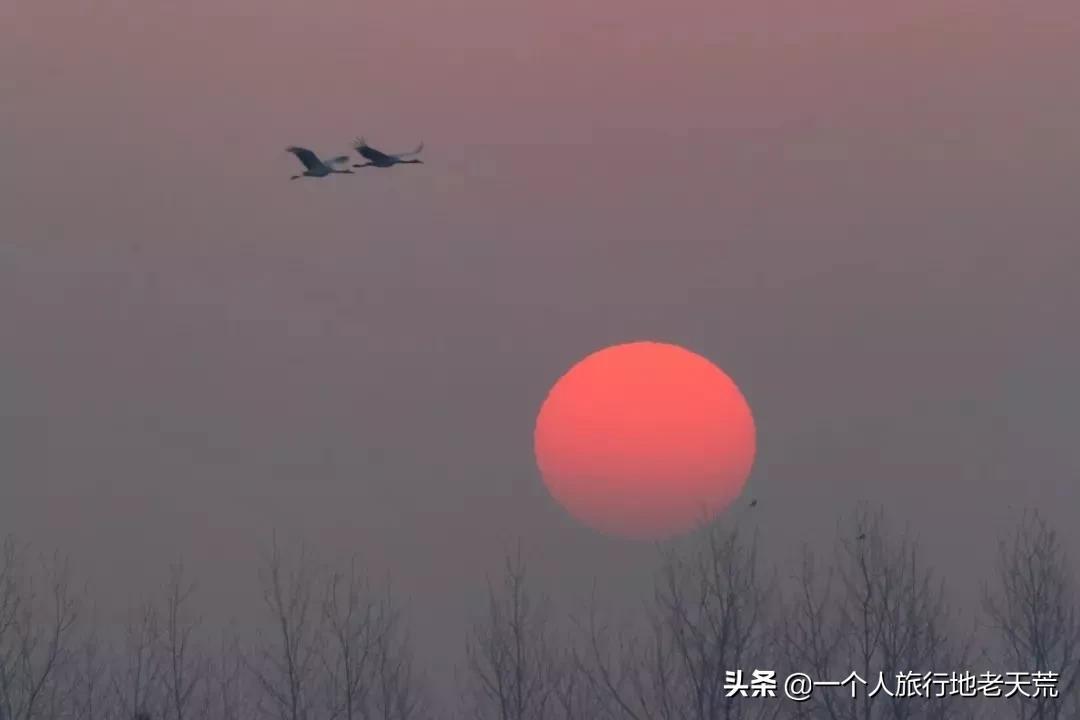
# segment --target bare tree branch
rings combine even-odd
[[[1057,720],[1076,717],[1078,668],[1080,664],[1080,619],[1077,615],[1077,596],[1071,569],[1056,534],[1038,512],[1025,512],[1011,540],[1000,542],[995,583],[984,587],[984,605],[996,642],[997,658],[1006,666],[1018,672],[1057,672],[1057,698],[1046,695],[1035,697],[1014,696],[1011,708],[1018,720]]]
[[[606,645],[606,631],[597,625],[595,613],[589,613],[590,651],[580,666],[595,688],[608,694],[614,705],[613,715],[631,720],[736,720],[778,717],[782,703],[778,697],[766,695],[767,682],[761,685],[764,696],[751,699],[729,691],[729,680],[739,681],[727,673],[738,673],[748,687],[754,670],[771,672],[776,651],[772,584],[759,578],[756,539],[745,543],[737,529],[726,531],[715,529],[706,532],[701,543],[686,553],[666,551],[648,616],[650,628],[644,638],[624,637],[614,650]]]
[[[202,693],[206,679],[206,660],[194,645],[196,641],[195,634],[201,623],[198,618],[191,617],[189,609],[190,600],[196,589],[195,584],[186,579],[183,563],[177,563],[171,567],[165,594],[165,613],[162,637],[163,644],[162,653],[165,665],[164,678],[164,690],[167,696],[165,707],[165,720],[205,720],[207,698]],[[193,707],[198,711],[193,718],[190,711]]]
[[[73,663],[69,713],[72,720],[107,720],[111,715],[111,705],[109,701],[109,664],[95,625],[91,626],[82,641]]]
[[[161,643],[161,619],[156,604],[151,600],[147,600],[138,607],[129,611],[125,629],[124,650],[121,660],[123,666],[112,675],[113,694],[121,716],[125,720],[138,717],[154,717],[164,704],[162,689],[162,678],[164,666],[160,651]]]
[[[488,582],[488,609],[483,619],[475,623],[466,644],[466,655],[471,685],[472,710],[476,718],[504,720],[541,720],[549,716],[556,701],[558,674],[558,660],[553,645],[547,601],[543,596],[537,604],[529,593],[525,565],[520,546],[515,555],[506,558],[501,587]]]
[[[23,566],[14,538],[8,537],[0,547],[0,717],[16,720],[35,720],[54,717],[58,711],[58,694],[62,692],[61,674],[73,657],[69,646],[78,617],[79,599],[71,589],[71,573],[67,559],[56,554],[41,563],[43,593],[36,586],[37,578]]]
[[[263,590],[263,600],[275,627],[275,633],[263,637],[258,655],[250,666],[262,691],[261,701],[270,705],[264,709],[282,720],[309,720],[314,702],[314,684],[321,630],[319,608],[313,606],[312,589],[317,582],[317,573],[312,566],[305,547],[301,546],[296,562],[289,568],[282,556],[275,534],[259,574]]]
[[[234,628],[222,633],[218,652],[211,663],[208,677],[211,715],[219,720],[246,720],[254,714],[247,679],[248,675],[244,671],[246,666],[244,652]]]
[[[789,604],[784,635],[787,660],[790,668],[811,674],[816,681],[834,682],[848,680],[855,671],[856,698],[851,697],[851,687],[820,689],[796,715],[834,720],[898,720],[962,718],[973,712],[970,699],[947,693],[910,694],[899,687],[898,675],[963,669],[969,656],[970,638],[957,636],[947,604],[944,584],[924,562],[918,546],[907,533],[894,540],[887,530],[883,511],[872,513],[860,508],[850,529],[842,530],[837,541],[837,565],[820,578],[813,556],[806,551]]]
[[[373,716],[382,720],[413,720],[421,716],[427,708],[427,699],[422,679],[416,668],[411,646],[411,639],[404,629],[402,615],[394,600],[389,585],[378,603],[374,655],[376,662],[377,691],[373,699]]]

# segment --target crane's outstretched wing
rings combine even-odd
[[[402,158],[406,158],[417,155],[422,151],[424,147],[424,143],[421,141],[419,145],[413,150],[409,152],[402,153],[396,154],[393,157],[401,159]]]
[[[314,152],[306,148],[291,146],[285,150],[288,152],[293,153],[308,170],[314,170],[323,166],[322,162]]]
[[[364,154],[365,150],[376,152],[379,152],[369,146],[363,136],[361,136],[354,139],[353,148],[356,152],[362,155]]]
[[[393,157],[385,154],[368,145],[362,137],[357,139],[354,145],[354,149],[364,158],[374,162],[383,162],[392,161]]]
[[[349,156],[345,155],[340,155],[342,156],[337,156],[326,161],[328,165],[333,166],[339,165],[345,163],[349,162]]]

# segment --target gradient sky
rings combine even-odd
[[[856,500],[884,503],[918,532],[962,590],[989,567],[994,539],[1025,504],[1042,508],[1080,554],[1077,422],[1080,274],[1080,7],[1073,1],[739,2],[327,0],[8,0],[0,10],[0,527],[39,546],[71,549],[80,569],[104,582],[103,602],[121,603],[155,583],[179,554],[202,580],[208,604],[239,614],[255,604],[254,548],[274,529],[306,538],[327,554],[357,551],[409,596],[419,646],[439,668],[457,659],[467,614],[515,537],[537,554],[535,570],[550,589],[580,592],[599,574],[614,592],[640,587],[654,558],[651,546],[606,539],[577,526],[547,497],[533,464],[530,431],[547,389],[574,361],[609,343],[641,339],[673,341],[711,358],[738,382],[757,415],[760,453],[749,486],[767,547],[777,558],[803,541],[827,538]],[[392,152],[426,141],[425,165],[355,177],[291,183],[290,143],[336,153],[359,133]]]

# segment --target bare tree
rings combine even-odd
[[[42,563],[42,592],[37,587],[38,577],[25,569],[13,537],[7,537],[0,546],[0,716],[6,720],[34,720],[54,717],[58,711],[58,695],[62,690],[61,674],[72,657],[70,644],[78,616],[79,601],[71,586],[71,575],[68,561],[57,554]]]
[[[834,568],[827,567],[823,578],[817,558],[808,548],[804,548],[783,625],[785,670],[807,674],[814,678],[829,678],[834,671],[844,636],[838,631],[837,606],[838,602]],[[814,694],[804,703],[793,704],[789,714],[794,719],[827,718],[834,720],[841,717],[843,697],[831,692]]]
[[[559,678],[559,659],[554,644],[547,599],[541,596],[536,603],[529,592],[525,564],[519,547],[516,554],[506,558],[501,588],[488,581],[488,604],[486,616],[475,623],[466,644],[466,654],[469,677],[469,701],[476,718],[500,720],[540,720],[554,716]]]
[[[275,714],[280,720],[309,720],[315,700],[315,680],[321,631],[319,607],[311,592],[319,580],[305,547],[301,546],[297,559],[290,568],[282,555],[275,535],[260,572],[264,603],[275,629],[269,636],[262,636],[259,650],[251,666],[262,693],[262,701],[270,705],[262,710]]]
[[[348,573],[334,572],[329,577],[322,605],[323,619],[329,640],[327,649],[321,656],[329,689],[329,707],[328,720],[355,720],[368,718],[368,700],[373,686],[377,634],[381,632],[379,612],[364,578],[357,572],[354,559]]]
[[[218,653],[208,664],[207,681],[207,693],[211,698],[209,702],[211,710],[210,714],[220,720],[246,720],[253,714],[248,679],[249,675],[244,672],[246,666],[244,652],[234,628],[222,632]]]
[[[571,638],[558,653],[554,688],[557,716],[563,720],[595,720],[610,717],[605,695],[599,692],[586,673],[582,671],[580,659],[583,655],[578,638]]]
[[[328,579],[322,605],[324,625],[328,642],[322,657],[325,678],[329,684],[330,720],[368,720],[374,718],[389,720],[405,720],[416,716],[422,703],[422,694],[415,674],[409,641],[403,632],[400,613],[394,602],[389,587],[382,593],[376,591],[365,575],[360,572],[354,558],[347,572],[332,572]]]
[[[6,536],[0,544],[0,720],[13,720],[15,700],[13,696],[14,668],[18,651],[18,645],[16,641],[16,620],[20,611],[20,603],[18,577],[20,570],[16,544],[13,536]]]
[[[197,586],[186,579],[183,563],[177,563],[171,567],[165,594],[164,628],[161,637],[163,643],[162,654],[165,666],[163,675],[164,689],[166,697],[163,710],[165,720],[205,720],[208,710],[209,695],[204,693],[206,678],[206,659],[195,645],[197,630],[202,622],[191,614],[189,604]]]
[[[703,542],[686,553],[671,551],[665,553],[648,617],[648,629],[643,639],[623,633],[624,639],[612,649],[607,642],[607,633],[597,625],[594,612],[589,623],[590,653],[580,667],[594,686],[611,697],[614,716],[636,720],[741,720],[745,718],[775,718],[783,705],[775,694],[777,685],[770,683],[775,642],[771,613],[773,590],[759,575],[756,540],[745,543],[737,529],[706,531]]]
[[[84,635],[73,663],[70,682],[70,701],[69,714],[72,720],[111,720],[112,715],[109,691],[109,663],[95,623],[89,627]]]
[[[115,704],[121,718],[153,717],[158,714],[165,702],[162,689],[165,666],[161,651],[161,617],[157,606],[153,600],[147,600],[129,611],[125,622],[123,650],[119,659],[120,666],[111,676]]]
[[[402,616],[388,587],[382,598],[377,604],[376,625],[377,631],[374,635],[374,647],[376,690],[373,697],[371,717],[381,720],[412,720],[420,716],[426,709],[427,703],[422,680],[416,668],[409,635],[405,632]]]
[[[1021,672],[1056,673],[1053,697],[1050,692],[1036,692],[1030,687],[1012,697],[1012,712],[1021,720],[1053,720],[1076,717],[1076,697],[1078,670],[1080,666],[1080,619],[1077,614],[1076,589],[1068,561],[1055,533],[1038,512],[1025,512],[1011,540],[1000,542],[995,588],[988,585],[984,588],[984,607],[997,641],[998,659],[1006,666]]]
[[[824,717],[832,720],[919,719],[936,720],[964,717],[972,710],[968,700],[947,691],[948,677],[928,677],[925,671],[944,672],[965,668],[971,642],[953,629],[944,584],[924,562],[918,546],[906,533],[894,541],[888,534],[882,510],[872,514],[859,509],[851,531],[839,533],[836,565],[822,577],[811,553],[806,553],[796,581],[785,626],[785,643],[789,667],[810,674],[816,682],[842,683],[842,687],[817,689],[808,703],[792,712],[797,717]]]

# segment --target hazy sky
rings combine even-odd
[[[67,548],[116,604],[160,581],[168,561],[182,554],[203,582],[207,601],[235,613],[254,609],[254,550],[274,529],[305,536],[325,554],[359,552],[410,597],[418,642],[437,665],[457,658],[467,613],[514,537],[537,553],[536,570],[548,587],[577,592],[599,575],[614,590],[639,586],[654,557],[651,546],[608,539],[576,526],[546,495],[531,457],[532,422],[548,387],[577,359],[609,343],[647,338],[680,343],[711,358],[738,382],[757,416],[760,451],[749,487],[767,547],[778,552],[827,536],[856,499],[884,503],[914,528],[961,587],[989,565],[993,540],[1025,504],[1041,507],[1080,553],[1077,421],[1080,293],[1080,8],[1074,0],[861,2],[643,2],[356,0],[4,0],[0,8],[0,526],[40,546]],[[426,141],[425,164],[351,177],[291,182],[290,143],[338,153],[359,133],[394,152]]]

